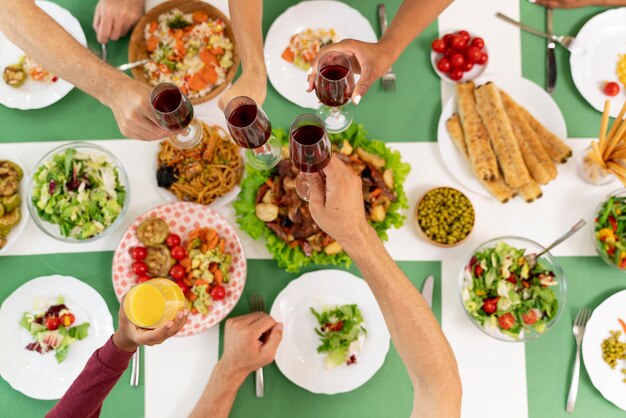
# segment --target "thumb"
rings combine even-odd
[[[264,350],[267,350],[275,354],[276,351],[282,339],[283,333],[283,323],[276,323],[271,329],[265,343],[263,347]]]
[[[316,213],[322,210],[324,206],[325,202],[325,183],[322,174],[318,173],[309,177],[309,207],[312,211]]]
[[[351,98],[353,103],[357,106],[362,98],[367,92],[375,80],[375,79],[372,73],[369,69],[364,69],[360,79],[356,85]]]

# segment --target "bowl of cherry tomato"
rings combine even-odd
[[[482,38],[470,33],[464,29],[458,31],[449,33],[440,38],[433,40],[431,47],[431,61],[433,68],[442,80],[455,83],[460,82],[465,82],[477,78],[484,72],[489,60],[488,51]]]

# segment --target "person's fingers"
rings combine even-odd
[[[113,20],[112,31],[111,29],[110,39],[116,41],[120,39],[124,28],[124,24],[123,19],[117,18]]]
[[[283,333],[283,323],[276,323],[271,329],[263,346],[261,350],[272,353],[272,357],[274,355],[282,339]]]
[[[377,77],[373,74],[371,70],[367,65],[362,68],[362,73],[361,77],[355,87],[353,93],[351,97],[353,103],[358,106],[359,103],[362,98],[367,92],[371,86],[376,80]]]
[[[321,174],[317,173],[317,175],[313,176],[309,176],[309,206],[313,213],[317,213],[321,211],[324,207],[325,201],[325,187],[324,180]],[[331,161],[335,158],[331,158]]]
[[[264,314],[257,318],[250,326],[255,335],[259,337],[265,333],[273,327],[277,323],[270,315]]]
[[[320,58],[326,53],[332,51],[337,51],[352,56],[354,55],[351,49],[352,47],[351,40],[348,39],[332,44],[325,46],[318,52],[308,71],[307,75],[308,85],[307,92],[313,91],[314,87],[318,64]]]
[[[152,345],[159,344],[176,334],[184,325],[188,315],[188,310],[179,311],[174,319],[169,321],[164,325],[156,329],[143,332],[140,338],[141,344]]]
[[[101,19],[101,15],[100,2],[96,7],[94,15],[94,19],[92,25],[95,32],[97,33],[98,29],[100,25]]]
[[[114,22],[112,18],[106,11],[102,11],[98,28],[96,29],[96,33],[97,39],[99,43],[107,43],[111,35],[112,29],[113,31],[113,26]]]

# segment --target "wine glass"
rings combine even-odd
[[[352,69],[348,56],[340,52],[334,51],[329,51],[319,58],[315,82],[315,89],[317,97],[323,105],[318,109],[317,114],[325,124],[327,132],[332,133],[338,133],[343,131],[349,127],[353,119],[352,112],[343,105],[349,102],[355,87],[354,75]]]
[[[152,90],[151,97],[151,101],[153,112],[160,126],[168,130],[176,132],[176,134],[169,137],[169,141],[178,148],[186,149],[195,147],[201,142],[203,135],[203,128],[200,122],[194,118],[194,112],[193,107],[186,95],[182,93],[176,85],[169,83],[161,83]]]
[[[229,132],[236,143],[245,149],[246,160],[252,167],[260,170],[264,170],[272,168],[280,162],[282,154],[280,141],[272,134],[272,126],[267,116],[254,100],[245,96],[240,96],[232,99],[228,104],[225,111]]]
[[[332,155],[331,143],[326,132],[324,124],[318,116],[310,114],[304,114],[297,117],[292,124],[290,130],[290,157],[293,165],[301,171],[296,178],[296,190],[298,194],[303,200],[308,201],[310,189],[310,182],[312,175],[321,171],[327,166],[331,159]]]

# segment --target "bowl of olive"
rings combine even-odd
[[[456,189],[449,187],[437,187],[426,192],[417,203],[415,213],[415,222],[418,233],[431,243],[441,247],[454,247],[465,241],[472,231],[475,223],[475,213],[473,205],[466,195]]]

